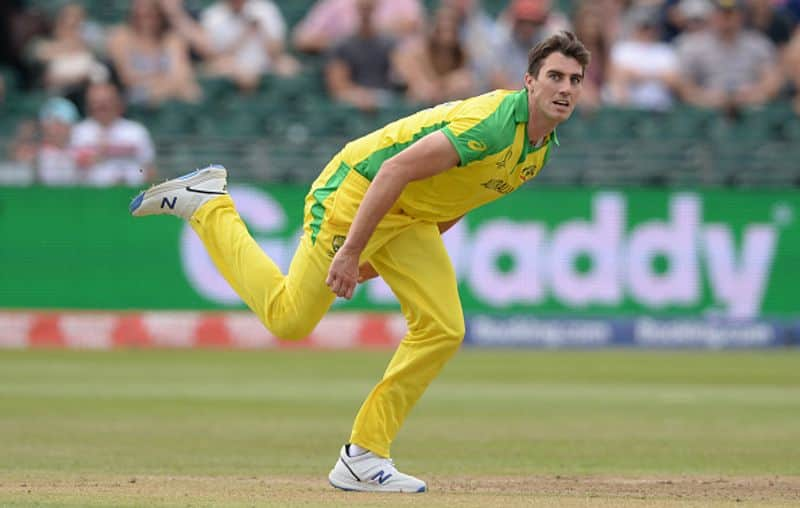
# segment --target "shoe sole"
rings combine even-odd
[[[352,492],[368,492],[401,493],[423,493],[427,491],[426,486],[422,486],[417,490],[390,490],[377,486],[360,482],[353,482],[336,480],[336,483],[329,475],[329,483],[335,488],[343,491]]]
[[[223,166],[213,165],[205,168],[195,170],[187,174],[177,178],[169,180],[151,187],[145,191],[139,193],[131,202],[129,206],[129,210],[130,214],[136,216],[136,212],[141,206],[145,199],[159,198],[174,191],[202,183],[215,178],[227,178],[227,171]]]

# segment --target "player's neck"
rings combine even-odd
[[[535,144],[547,137],[555,128],[559,122],[545,117],[541,113],[537,115],[537,111],[532,111],[529,116],[527,128],[527,132],[528,138],[531,144]]]

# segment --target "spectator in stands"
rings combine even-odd
[[[598,17],[597,21],[608,45],[622,37],[625,31],[625,16],[632,6],[637,5],[643,5],[652,6],[660,3],[664,0],[574,0],[573,5],[577,4],[576,9],[587,7],[591,7],[590,12]]]
[[[677,89],[679,76],[677,56],[673,47],[659,40],[659,11],[651,7],[643,6],[633,8],[630,14],[630,19],[633,25],[633,31],[630,37],[618,41],[611,47],[608,86],[610,102],[619,105],[629,106],[640,109],[665,111],[671,108],[673,104],[672,90]]]
[[[41,140],[38,145],[36,161],[36,168],[37,180],[46,185],[56,186],[63,185],[79,185],[81,181],[81,176],[69,146],[73,125],[79,120],[79,114],[75,105],[67,99],[60,97],[52,97],[46,101],[39,113],[39,119],[41,131]]]
[[[681,0],[676,9],[680,18],[681,35],[696,33],[706,29],[709,27],[710,18],[714,11],[714,7],[709,0]]]
[[[432,104],[467,97],[474,92],[472,74],[468,66],[467,54],[459,39],[457,12],[451,8],[440,6],[435,15],[434,21],[427,35],[407,39],[394,54],[394,64],[399,77],[407,86],[407,98],[415,103]]]
[[[300,51],[311,53],[321,53],[326,52],[345,39],[354,36],[359,30],[361,25],[359,0],[318,0],[308,13],[294,29],[293,40],[295,48]],[[399,39],[422,32],[425,22],[425,10],[420,0],[375,0],[373,25],[377,33]]]
[[[568,16],[553,6],[553,0],[511,0],[506,8],[500,12],[497,19],[500,32],[510,33],[515,29],[514,24],[521,18],[535,22],[533,39],[537,41],[547,37],[547,34],[557,33],[570,28],[571,22]],[[609,4],[615,4],[619,0],[594,0],[593,3],[608,8]]]
[[[171,28],[157,0],[132,0],[128,22],[115,28],[109,36],[108,49],[111,60],[125,91],[128,102],[132,104],[157,104],[169,99],[193,102],[199,100],[201,93],[191,65],[188,46]]]
[[[560,13],[552,12],[551,0],[513,0],[506,13],[501,16],[504,21],[498,37],[498,45],[495,52],[498,56],[494,70],[491,84],[491,88],[516,89],[522,87],[522,76],[518,69],[524,69],[528,58],[528,53],[531,48],[544,39],[558,32],[569,28],[569,22]]]
[[[687,33],[692,33],[707,28],[709,19],[714,9],[712,0],[665,0],[663,8],[664,23],[663,27],[664,31],[663,36],[666,41],[670,42]]]
[[[466,51],[473,76],[472,77],[476,91],[486,91],[490,89],[492,70],[496,63],[497,57],[495,50],[499,43],[498,38],[499,29],[497,23],[482,7],[480,0],[443,0],[442,5],[453,9],[456,13],[458,18],[459,34],[461,45]]]
[[[116,87],[109,83],[91,84],[87,91],[87,101],[89,117],[75,126],[72,133],[70,147],[83,174],[82,179],[86,184],[95,186],[126,185],[139,185],[153,178],[155,173],[154,162],[154,147],[147,129],[139,123],[123,118],[123,103]]]
[[[350,104],[364,111],[371,111],[387,105],[394,100],[394,90],[396,86],[391,74],[391,55],[395,48],[395,42],[389,37],[379,34],[373,20],[373,15],[377,0],[357,0],[360,19],[358,32],[353,36],[344,40],[333,49],[325,66],[326,83],[331,96],[341,102]]]
[[[54,95],[82,96],[90,80],[103,81],[108,79],[109,71],[96,57],[84,36],[85,12],[81,5],[69,2],[59,10],[51,36],[38,41],[33,48],[33,57],[43,68],[43,83],[48,92]]]
[[[13,69],[21,88],[28,89],[35,85],[36,74],[27,57],[27,46],[38,37],[46,36],[48,26],[47,17],[41,9],[32,8],[26,5],[28,3],[19,0],[15,1],[4,0],[0,2],[0,66],[7,66]]]
[[[601,106],[602,99],[601,92],[605,84],[609,59],[610,41],[604,22],[609,14],[604,10],[604,6],[596,2],[586,1],[579,5],[574,15],[575,33],[592,55],[591,61],[585,71],[582,93],[579,106],[584,110],[592,111]]]
[[[746,21],[745,25],[749,28],[760,32],[767,36],[777,48],[782,49],[789,41],[796,23],[791,14],[785,8],[775,5],[774,0],[747,0]]]
[[[784,2],[787,10],[793,17],[796,20],[800,20],[800,0],[785,0]]]
[[[0,153],[0,186],[11,185],[28,185],[34,182],[34,169],[38,144],[38,136],[37,121],[26,119],[17,124],[14,133],[6,147],[6,153]]]
[[[27,119],[22,121],[18,124],[13,138],[8,147],[9,159],[14,162],[17,169],[21,169],[25,172],[31,173],[35,165],[38,149],[39,135],[37,122],[32,119]]]
[[[710,29],[682,37],[678,45],[679,62],[683,75],[680,81],[680,90],[682,98],[693,105],[724,110],[734,116],[741,107],[763,105],[777,94],[783,82],[782,70],[776,63],[776,54],[774,46],[765,36],[757,32],[744,30],[742,4],[736,0],[716,0]]]
[[[281,12],[275,3],[269,0],[219,0],[204,10],[201,17],[202,35],[206,40],[206,44],[194,45],[207,61],[209,74],[230,78],[241,88],[246,90],[254,89],[259,83],[263,74],[272,73],[282,76],[292,76],[300,70],[299,62],[287,53],[285,48],[286,24]]]
[[[800,27],[797,27],[792,38],[785,49],[784,55],[784,65],[787,71],[788,76],[794,92],[793,109],[800,116]]]

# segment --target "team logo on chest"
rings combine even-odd
[[[540,168],[538,164],[534,163],[521,169],[520,174],[520,178],[523,182],[531,179],[536,176]]]
[[[345,243],[346,237],[342,235],[334,235],[331,242],[331,248],[328,252],[329,257],[333,258],[335,254],[341,247]]]

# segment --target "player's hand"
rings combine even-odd
[[[378,277],[378,273],[375,269],[369,262],[365,262],[359,266],[359,274],[357,282],[360,284],[368,280]]]
[[[359,253],[351,252],[343,246],[336,253],[331,263],[326,283],[329,286],[333,293],[340,297],[351,299],[359,277]]]

